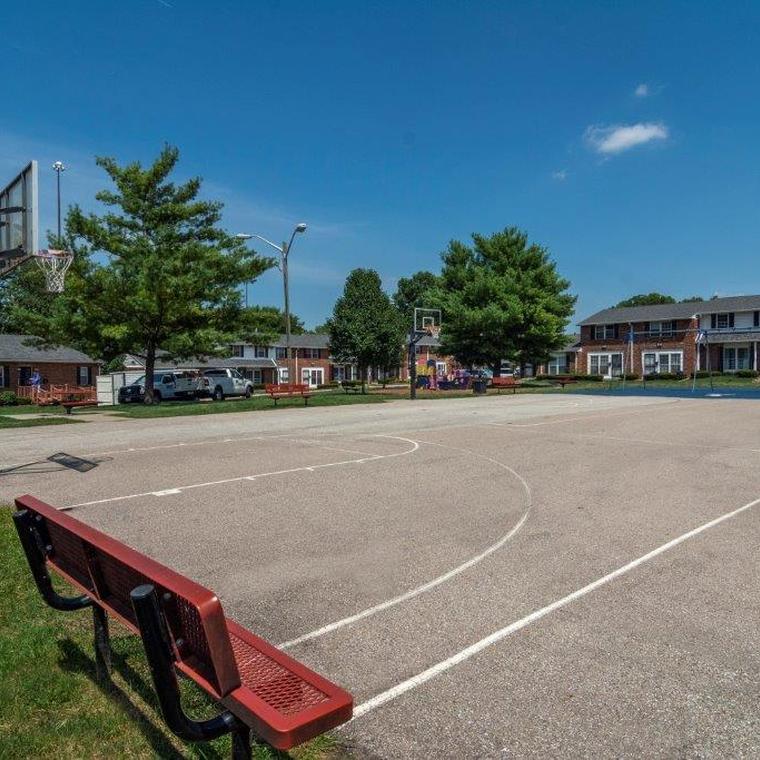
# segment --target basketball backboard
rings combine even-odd
[[[441,309],[423,308],[418,307],[414,309],[414,329],[416,333],[427,333],[432,334],[440,331],[441,323]]]
[[[27,257],[36,253],[39,247],[38,232],[38,167],[36,161],[32,161],[0,191],[0,276],[16,266]]]

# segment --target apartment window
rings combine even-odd
[[[680,374],[683,370],[683,352],[644,352],[642,355],[642,363],[644,375],[648,375],[668,373]]]
[[[735,323],[735,317],[734,313],[720,313],[711,315],[711,329],[726,329],[733,328]]]
[[[32,374],[32,370],[31,367],[19,367],[18,371],[19,373],[19,380],[18,384],[21,386],[25,386],[28,385]]]
[[[622,375],[622,367],[623,353],[591,353],[588,357],[588,370],[590,375],[601,375],[605,377],[612,377]]]
[[[275,348],[276,354],[276,358],[279,359],[286,359],[287,357],[287,351],[286,347],[279,347],[279,346]]]
[[[616,331],[616,325],[606,325],[594,325],[594,338],[597,340],[604,340],[616,338],[617,329]]]
[[[320,358],[320,350],[317,348],[304,348],[304,358],[311,359],[316,359]]]
[[[548,375],[556,375],[567,374],[568,372],[567,354],[563,353],[552,354],[547,366]]]
[[[9,379],[6,374],[6,368],[4,365],[0,365],[0,388],[9,387]]]
[[[284,383],[289,383],[289,368],[279,368],[279,382]]]
[[[240,344],[234,344],[230,346],[231,352],[233,357],[242,358],[244,355],[244,345]]]
[[[760,326],[760,311],[754,311],[753,316],[753,326],[758,327]]]
[[[79,366],[77,369],[77,384],[81,386],[88,386],[92,384],[91,373],[91,368],[87,366]]]
[[[724,347],[723,352],[723,367],[724,371],[733,371],[745,369],[749,369],[750,353],[748,347]]]
[[[266,346],[254,346],[253,348],[254,358],[268,358],[268,350]]]
[[[252,380],[254,384],[258,385],[262,384],[262,370],[258,369],[254,369],[252,375]]]
[[[659,337],[671,337],[675,330],[676,325],[675,321],[657,321],[655,322],[650,322],[648,332],[650,336]]]

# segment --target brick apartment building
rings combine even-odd
[[[708,301],[605,309],[580,322],[580,339],[574,350],[574,373],[613,376],[632,372],[643,376],[669,373],[684,374],[706,370],[726,372],[758,368],[758,352],[760,348],[760,295],[713,298]]]
[[[34,340],[33,336],[13,334],[0,334],[0,391],[8,390],[16,392],[19,386],[26,386],[35,370],[41,375],[43,385],[70,385],[93,386],[99,371],[99,363],[82,352],[64,346],[47,349],[40,349],[27,344]]]

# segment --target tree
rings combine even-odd
[[[573,312],[576,297],[568,293],[569,281],[560,276],[546,249],[528,241],[527,235],[512,226],[490,236],[474,234],[472,247],[453,240],[442,255],[443,267],[439,287],[433,296],[443,307],[442,351],[452,355],[465,366],[491,366],[495,375],[500,375],[501,360],[507,358],[521,363],[545,361],[552,350],[556,350],[563,346],[565,329]]]
[[[680,303],[699,302],[704,302],[705,300],[703,297],[699,296],[693,296],[682,299],[681,299]]]
[[[178,185],[168,180],[180,157],[177,149],[167,145],[151,165],[144,168],[138,161],[120,167],[113,158],[96,158],[97,165],[104,169],[116,188],[99,192],[95,197],[109,209],[102,215],[86,214],[76,205],[69,210],[66,222],[66,242],[80,261],[63,294],[55,299],[48,315],[27,311],[28,321],[47,342],[53,344],[70,342],[91,347],[90,352],[107,361],[122,353],[139,353],[146,358],[146,400],[153,400],[153,374],[156,352],[160,347],[171,358],[224,354],[227,343],[234,339],[242,318],[240,284],[253,280],[273,264],[271,259],[261,257],[219,227],[222,204],[198,199],[202,181],[197,177]],[[108,255],[104,264],[93,258],[98,252]]]
[[[238,339],[259,345],[266,345],[270,344],[286,332],[286,322],[284,312],[277,307],[269,306],[250,306],[244,308],[241,313],[240,326],[238,333]],[[299,317],[291,313],[291,334],[303,334],[305,330],[305,325]]]
[[[408,331],[414,323],[414,309],[427,307],[432,308],[438,308],[431,294],[439,286],[439,278],[431,272],[425,271],[420,271],[407,278],[400,278],[393,299],[394,304],[402,316]]]
[[[355,362],[358,366],[363,385],[363,392],[366,392],[367,369],[372,366],[379,366],[385,369],[400,362],[405,330],[399,313],[382,289],[380,276],[375,270],[358,268],[352,271],[347,278],[343,294],[336,303],[331,317],[328,321],[331,353],[340,362]]]
[[[320,334],[329,334],[330,330],[329,325],[329,321],[315,326],[312,331],[313,333]]]
[[[637,294],[616,304],[614,308],[634,307],[638,306],[662,304],[672,304],[676,303],[676,299],[671,296],[662,294],[657,292],[652,292],[647,294]]]

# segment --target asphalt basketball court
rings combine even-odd
[[[356,698],[356,718],[337,735],[356,757],[661,756],[748,756],[760,752],[757,555],[760,544],[760,436],[756,402],[736,399],[647,399],[556,394],[440,401],[153,420],[125,420],[2,433],[1,500],[29,491],[216,590],[229,615],[350,690]]]

